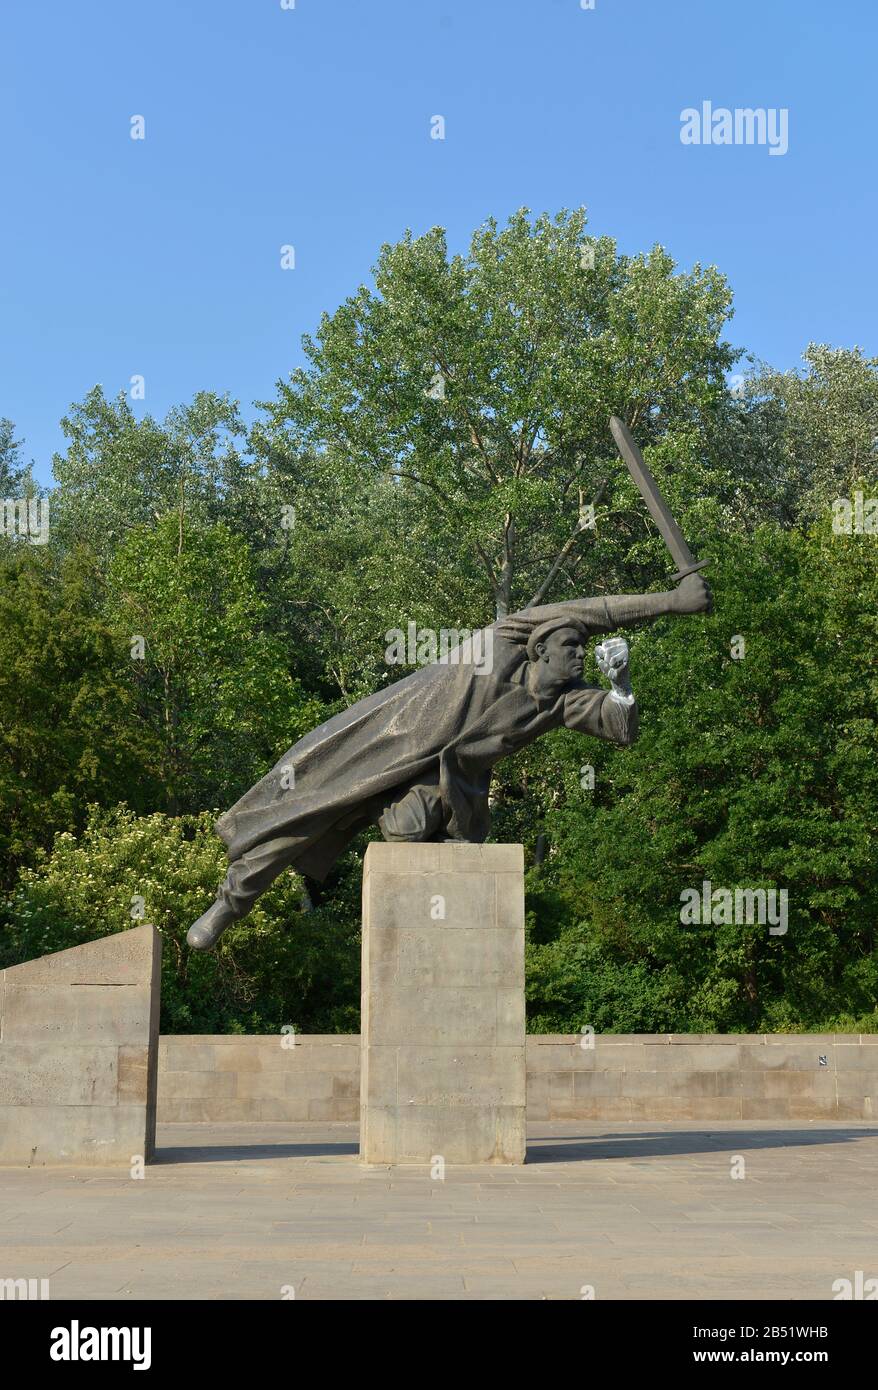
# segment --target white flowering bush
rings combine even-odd
[[[216,812],[177,817],[161,814],[138,816],[124,805],[108,810],[92,806],[82,834],[59,833],[50,852],[39,853],[34,867],[21,871],[16,886],[1,907],[0,966],[6,966],[151,922],[162,934],[162,1030],[166,1032],[273,1032],[290,1023],[300,1031],[349,1031],[358,1028],[358,923],[355,904],[343,900],[332,907],[304,913],[302,878],[290,872],[281,875],[243,924],[230,928],[215,952],[193,954],[184,941],[189,926],[211,902],[227,866],[224,848],[212,830]]]

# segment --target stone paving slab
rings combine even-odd
[[[431,1179],[426,1168],[360,1168],[355,1124],[159,1125],[156,1162],[137,1180],[124,1168],[7,1168],[0,1171],[0,1278],[49,1278],[52,1299],[280,1299],[294,1291],[295,1299],[580,1300],[592,1288],[597,1299],[832,1299],[835,1279],[878,1276],[878,1127],[856,1122],[715,1122],[700,1128],[689,1122],[576,1122],[532,1123],[526,1165],[518,1169],[447,1167],[444,1180]]]

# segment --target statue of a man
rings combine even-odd
[[[637,735],[638,709],[629,679],[627,641],[615,636],[596,649],[597,665],[610,682],[610,690],[581,681],[587,640],[669,615],[709,613],[712,595],[699,574],[691,572],[670,592],[582,599],[523,609],[475,635],[469,645],[360,701],[305,736],[218,821],[215,828],[227,847],[230,865],[215,901],[190,929],[186,940],[197,950],[211,949],[228,926],[247,915],[257,898],[284,869],[292,868],[321,882],[352,838],[364,827],[375,823],[388,841],[452,840],[483,843],[489,830],[488,792],[495,763],[552,729],[563,727],[629,746]],[[475,652],[493,656],[489,671]]]

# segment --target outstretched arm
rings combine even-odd
[[[511,615],[497,625],[498,634],[522,641],[537,626],[548,620],[569,617],[585,623],[594,634],[608,633],[624,627],[634,627],[666,615],[709,613],[713,604],[710,590],[698,572],[684,577],[675,590],[653,594],[616,595],[599,598],[588,598],[532,607]]]
[[[692,573],[684,578],[673,591],[656,594],[611,596],[605,600],[609,615],[615,627],[634,626],[667,615],[690,615],[712,612],[712,597],[710,589],[699,573]]]

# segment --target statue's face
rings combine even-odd
[[[536,644],[540,662],[548,669],[548,673],[557,680],[577,680],[581,678],[584,668],[584,644],[579,632],[572,628],[560,628],[549,634],[545,641]]]

